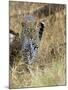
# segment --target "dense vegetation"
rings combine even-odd
[[[9,3],[10,7],[10,16],[9,14],[10,20],[10,27],[14,32],[18,32],[19,33],[19,37],[21,40],[21,33],[24,29],[24,16],[28,15],[29,12],[29,15],[32,15],[36,18],[34,22],[32,22],[28,25],[27,25],[30,29],[29,28],[32,37],[36,39],[35,36],[37,32],[39,26],[38,25],[39,22],[42,21],[44,22],[45,26],[44,32],[41,40],[39,44],[38,53],[37,57],[34,63],[30,65],[25,63],[24,61],[24,57],[22,56],[21,58],[21,52],[13,56],[12,61],[14,57],[14,62],[13,67],[9,66],[10,68],[10,73],[9,71],[10,79],[10,88],[15,88],[32,87],[47,86],[64,85],[65,85],[65,75],[66,67],[65,62],[66,58],[65,57],[66,53],[65,48],[66,50],[66,44],[65,37],[66,33],[65,26],[65,19],[66,15],[65,10],[65,5],[59,5],[55,6],[57,11],[53,10],[56,12],[50,14],[50,11],[49,14],[46,16],[45,14],[44,16],[42,11],[45,10],[46,13],[45,5],[49,7],[49,4],[28,3],[16,2],[11,2]],[[19,44],[15,44],[15,47],[13,44],[13,50],[15,50],[14,54],[15,52],[16,54],[16,46]],[[23,22],[23,28],[21,24],[21,23]],[[41,14],[40,17],[37,16],[40,14]],[[52,7],[53,9],[53,5],[51,5]],[[59,8],[56,6],[60,6]],[[38,12],[40,13],[38,14],[37,14]],[[20,50],[19,47],[18,50]],[[41,7],[41,10],[40,9]],[[48,10],[49,12],[49,9]],[[18,42],[18,39],[17,40]],[[11,51],[11,48],[10,49]],[[41,11],[41,13],[40,12]]]

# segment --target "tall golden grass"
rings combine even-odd
[[[65,43],[66,45],[65,36],[65,19],[64,10],[63,10],[60,12],[55,13],[57,14],[51,15],[47,17],[45,22],[46,24],[45,30],[43,34],[42,40],[41,40],[39,48],[38,53],[37,61],[35,62],[31,65],[25,64],[23,60],[21,60],[18,58],[17,58],[19,62],[14,65],[12,69],[10,66],[10,75],[9,73],[10,77],[10,88],[16,88],[33,87],[48,86],[65,85],[66,80],[65,76],[66,70],[65,57],[66,53],[65,48],[66,50],[65,45],[66,47]],[[43,19],[45,20],[45,16]]]

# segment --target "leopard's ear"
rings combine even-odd
[[[44,22],[40,22],[41,27],[44,28],[45,25]]]

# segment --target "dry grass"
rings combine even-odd
[[[65,39],[64,32],[63,32],[65,28],[65,26],[62,26],[65,24],[63,23],[64,17],[63,19],[61,18],[60,17],[58,21],[57,19],[54,23],[53,21],[53,24],[51,28],[50,23],[52,24],[51,22],[47,23],[49,24],[49,27],[47,27],[46,31],[43,36],[41,43],[40,42],[39,54],[37,62],[32,65],[28,65],[24,63],[22,63],[24,62],[20,60],[12,69],[11,67],[12,72],[10,72],[10,88],[16,88],[31,87],[47,86],[61,85],[65,85],[65,44],[64,46]],[[55,51],[51,53],[52,47],[54,50]],[[57,24],[60,23],[60,24],[58,27]],[[49,19],[50,21],[51,16]],[[44,41],[45,39],[45,43]]]
[[[27,67],[25,64],[14,66],[16,67],[12,69],[12,73],[9,75],[13,75],[11,76],[10,77],[10,88],[20,88],[29,87],[33,87],[48,86],[65,85],[65,64],[64,66],[65,63],[61,61],[62,62],[54,62],[54,61],[50,63],[52,64],[45,64],[45,66],[40,66],[36,64],[35,66],[37,66],[35,68],[32,66],[27,65]],[[21,70],[18,70],[19,69]]]
[[[31,65],[25,64],[23,60],[21,60],[18,58],[16,59],[19,59],[17,63],[13,66],[13,68],[10,67],[10,88],[17,88],[32,87],[48,86],[64,85],[65,85],[66,80],[65,79],[65,73],[66,69],[65,60],[65,42],[66,44],[65,37],[65,21],[64,10],[60,12],[57,12],[57,13],[46,18],[46,30],[45,30],[41,41],[40,44],[37,60],[34,64]],[[45,17],[42,19],[45,20]]]

